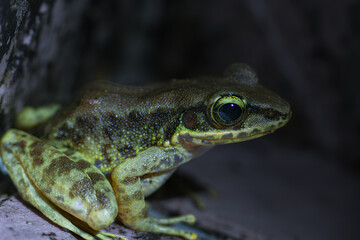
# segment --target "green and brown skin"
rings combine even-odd
[[[30,129],[36,125],[42,124],[40,137],[21,130],[9,129],[1,139],[1,155],[8,172],[23,198],[31,203],[53,221],[86,239],[109,239],[117,236],[99,231],[117,219],[130,228],[137,230],[180,236],[186,239],[195,239],[197,235],[173,228],[167,225],[179,222],[193,223],[196,219],[191,215],[167,219],[156,219],[148,216],[144,198],[160,187],[177,167],[216,145],[243,141],[259,137],[272,132],[286,124],[291,115],[289,104],[272,92],[259,85],[255,73],[246,65],[234,64],[225,72],[223,77],[174,80],[170,84],[147,87],[128,87],[107,83],[97,84],[84,91],[69,105],[58,111],[60,105],[51,105],[36,109],[27,108],[19,114],[17,124],[19,129]]]

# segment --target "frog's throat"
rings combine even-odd
[[[186,130],[180,131],[172,137],[171,142],[172,144],[201,145],[209,145],[226,144],[245,141],[257,138],[272,133],[286,124],[286,121],[277,126],[273,125],[262,129],[263,128],[243,129],[239,130],[229,129],[228,131],[224,130],[215,132],[207,133],[203,133],[194,131],[190,131]]]

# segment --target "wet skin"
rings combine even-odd
[[[241,64],[234,64],[227,69],[222,77],[206,77],[193,79],[175,80],[168,84],[143,87],[129,87],[106,82],[98,83],[86,89],[67,106],[49,105],[38,108],[27,107],[18,115],[16,123],[17,129],[9,129],[1,139],[1,156],[10,176],[22,197],[33,205],[54,222],[86,239],[113,239],[115,235],[100,231],[108,226],[117,218],[127,227],[136,230],[179,236],[185,239],[196,239],[196,234],[173,228],[167,225],[179,222],[192,223],[196,220],[193,215],[188,215],[166,219],[158,219],[148,216],[144,198],[159,188],[179,166],[218,144],[224,144],[244,141],[268,134],[285,125],[291,117],[290,105],[278,96],[260,85],[255,74],[248,66]]]

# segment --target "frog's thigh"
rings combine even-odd
[[[48,203],[49,201],[79,219],[85,222],[92,228],[96,230],[103,229],[112,223],[117,213],[117,206],[115,196],[110,184],[100,171],[85,160],[77,159],[72,159],[39,139],[23,131],[11,129],[1,138],[1,153],[5,164],[11,177],[24,199],[29,201],[47,216],[60,225],[69,228],[61,221],[66,221],[63,217],[60,221],[56,221],[57,217],[52,216],[54,211],[54,207]],[[45,205],[36,203],[41,198]]]
[[[2,156],[6,161],[8,167],[10,167],[8,172],[10,175],[14,183],[17,187],[21,196],[25,200],[29,202],[38,209],[47,217],[52,221],[57,224],[77,234],[85,239],[92,240],[94,239],[93,236],[81,230],[73,224],[68,219],[61,215],[53,205],[39,195],[36,190],[27,177],[25,172],[21,165],[17,163],[19,161],[14,154],[10,151],[6,149],[2,148]]]

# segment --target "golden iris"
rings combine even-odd
[[[213,104],[211,105],[210,109],[210,113],[211,117],[216,123],[221,125],[224,126],[233,126],[237,124],[244,119],[244,118],[246,111],[246,102],[241,98],[235,95],[228,95],[226,96],[222,96],[215,100]]]

